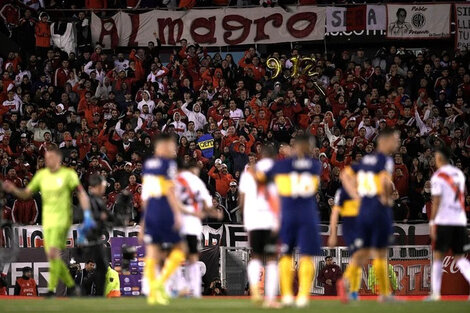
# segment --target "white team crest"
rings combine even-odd
[[[62,186],[63,182],[62,178],[57,178],[56,181],[57,185]]]

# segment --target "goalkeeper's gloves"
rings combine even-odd
[[[84,219],[82,227],[84,233],[86,233],[96,225],[96,224],[91,215],[91,211],[90,210],[86,210],[85,212],[84,210]]]
[[[76,230],[78,231],[77,242],[78,245],[85,245],[87,242],[86,236],[87,232],[84,231],[83,225],[82,225]]]

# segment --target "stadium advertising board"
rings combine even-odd
[[[392,264],[398,281],[398,288],[395,292],[396,295],[421,295],[428,294],[430,289],[430,261],[423,259],[408,259],[399,260],[390,260],[389,263]],[[49,266],[43,249],[32,249],[20,249],[14,262],[4,264],[3,273],[5,273],[10,286],[9,293],[13,294],[13,285],[17,278],[21,277],[23,267],[28,266],[33,269],[33,278],[39,283],[39,293],[44,294],[47,290],[47,283],[49,279]],[[457,267],[455,260],[452,256],[446,256],[443,262],[443,271],[442,294],[446,295],[453,294],[469,294],[469,286]],[[204,248],[201,252],[200,258],[207,268],[206,274],[203,278],[205,283],[209,283],[212,278],[217,276],[219,271],[219,248],[215,246],[213,247]],[[131,278],[128,276],[121,276],[121,292],[125,295],[137,295],[140,291],[140,284],[141,280],[140,271]],[[86,255],[79,254],[73,249],[66,249],[63,259],[67,262],[73,257],[83,267],[86,260]],[[363,275],[360,293],[363,295],[370,295],[373,291],[367,287],[368,271],[363,271]],[[120,245],[116,245],[117,249],[114,251],[119,259]],[[315,294],[322,294],[321,288],[317,288]],[[340,264],[344,269],[348,263]],[[4,249],[8,253],[13,249]],[[466,256],[470,260],[470,254]],[[319,264],[317,268],[322,268]],[[12,254],[16,252],[11,251]]]
[[[243,9],[213,9],[182,11],[171,11],[155,10],[140,14],[132,14],[120,12],[109,18],[101,19],[93,13],[91,25],[92,41],[101,43],[107,48],[121,46],[147,46],[148,42],[159,38],[163,45],[178,45],[181,39],[187,39],[189,43],[195,43],[207,46],[220,46],[246,44],[260,44],[284,42],[320,40],[324,39],[325,31],[325,7],[303,6],[299,7],[290,7],[288,12],[279,7],[254,10],[249,8]]]
[[[203,226],[202,241],[204,246],[212,246],[216,245],[232,247],[248,247],[248,241],[247,232],[242,225],[232,224],[226,224],[219,227]],[[419,224],[415,225],[409,224],[394,224],[395,243],[401,245],[426,245],[430,243],[429,234],[429,228],[427,224]],[[43,247],[43,234],[41,226],[35,225],[33,226],[19,226],[13,228],[13,235],[17,239],[19,248]],[[109,231],[105,231],[105,239],[109,247],[110,238],[121,237],[137,237],[139,226],[131,227],[116,227]],[[70,229],[67,239],[67,247],[75,247],[77,236],[77,225],[73,225]],[[322,237],[325,243],[329,234],[329,226],[321,223],[320,228]],[[338,235],[339,237],[339,244],[343,245],[341,227],[339,227]],[[12,235],[4,231],[4,237],[8,239]]]
[[[393,4],[387,4],[387,38],[392,39],[440,39],[450,37],[450,20],[451,4],[425,4],[415,5]]]
[[[443,262],[442,291],[442,295],[463,294],[468,295],[470,287],[466,280],[461,273],[459,268],[457,267],[456,260],[453,256],[448,254],[444,257]],[[467,259],[470,259],[470,254],[466,254]]]
[[[392,264],[397,278],[398,285],[398,289],[394,291],[394,295],[401,295],[405,296],[414,295],[426,295],[430,292],[431,278],[431,267],[430,260],[393,260],[388,262]]]
[[[43,247],[43,235],[42,226],[36,225],[31,226],[23,226],[13,227],[13,235],[16,239],[20,248],[32,248]],[[119,237],[137,237],[139,229],[139,226],[133,227],[116,227],[109,231],[104,231],[105,240],[108,247],[110,244],[110,238]],[[66,246],[70,248],[75,247],[78,235],[78,230],[77,232],[78,225],[72,225],[69,231],[67,238]],[[7,231],[3,230],[3,235],[7,240],[12,236]]]
[[[456,48],[464,50],[470,48],[470,4],[455,4],[456,28]]]

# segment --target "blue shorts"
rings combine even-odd
[[[146,212],[145,219],[145,237],[144,239],[146,244],[157,244],[163,247],[170,247],[174,244],[178,243],[182,240],[180,236],[178,231],[174,230],[174,219],[173,214],[170,208],[161,208],[158,213]]]
[[[345,242],[351,255],[356,251],[356,247],[354,246],[354,242],[357,237],[357,231],[356,227],[357,217],[343,217],[342,222],[342,233],[343,239]]]
[[[282,213],[280,233],[280,238],[283,245],[283,253],[292,253],[295,247],[298,247],[302,255],[321,255],[321,243],[319,233],[317,210],[311,209],[302,209],[298,210],[294,209],[284,209]]]
[[[362,199],[359,216],[358,216],[356,225],[357,233],[357,237],[355,241],[354,240],[356,249],[367,248],[375,248],[379,249],[386,248],[391,242],[393,231],[393,227],[392,208],[383,205],[378,199],[373,198],[371,199]]]

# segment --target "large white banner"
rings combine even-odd
[[[450,37],[450,20],[451,4],[429,4],[413,5],[391,4],[387,4],[387,38],[394,39],[437,39]]]
[[[346,7],[327,7],[326,12],[326,33],[337,32],[365,31],[374,30],[386,30],[386,9],[385,5],[360,5],[362,6]]]
[[[140,14],[132,14],[120,12],[110,18],[102,19],[92,13],[91,29],[93,42],[103,43],[106,48],[121,46],[147,46],[149,41],[155,42],[158,36],[163,45],[178,45],[181,39],[186,39],[190,43],[195,43],[206,46],[221,46],[243,44],[258,44],[299,41],[320,40],[324,39],[325,31],[325,7],[302,6],[300,7],[289,7],[289,13],[279,7],[272,8],[220,9],[208,9],[202,10],[194,9],[187,11],[171,11],[155,10]]]
[[[12,228],[13,233],[9,233],[3,228],[3,235],[6,240],[11,242],[17,242],[20,248],[34,248],[43,247],[43,230],[41,225],[30,225],[28,226],[17,226]],[[111,230],[104,231],[104,239],[109,247],[109,238],[118,237],[137,237],[140,227],[141,226],[130,226],[128,227],[115,227]],[[77,229],[79,225],[75,223],[69,230],[66,240],[66,247],[72,248],[76,246],[78,235]],[[12,236],[16,239],[12,241]]]
[[[470,48],[470,4],[455,4],[455,14],[457,23],[456,36],[456,48],[465,50]]]
[[[216,228],[204,224],[201,238],[204,246],[212,246],[217,245],[231,247],[248,247],[248,235],[243,225],[237,224],[226,224]],[[429,226],[426,224],[394,224],[393,230],[396,244],[405,245],[425,245],[429,244]],[[42,226],[36,225],[31,226],[17,226],[12,228],[12,233],[8,233],[4,230],[3,235],[7,242],[15,242],[11,239],[14,237],[18,243],[18,246],[22,248],[37,248],[43,246],[43,235]],[[109,231],[105,231],[104,238],[108,246],[111,237],[137,237],[140,226],[133,226],[131,227],[116,227]],[[67,236],[67,247],[71,248],[75,247],[78,234],[77,229],[78,225],[72,225]],[[329,225],[320,223],[319,228],[321,234],[326,244],[326,239],[330,232]],[[338,236],[342,237],[342,229],[340,225],[338,232]]]

